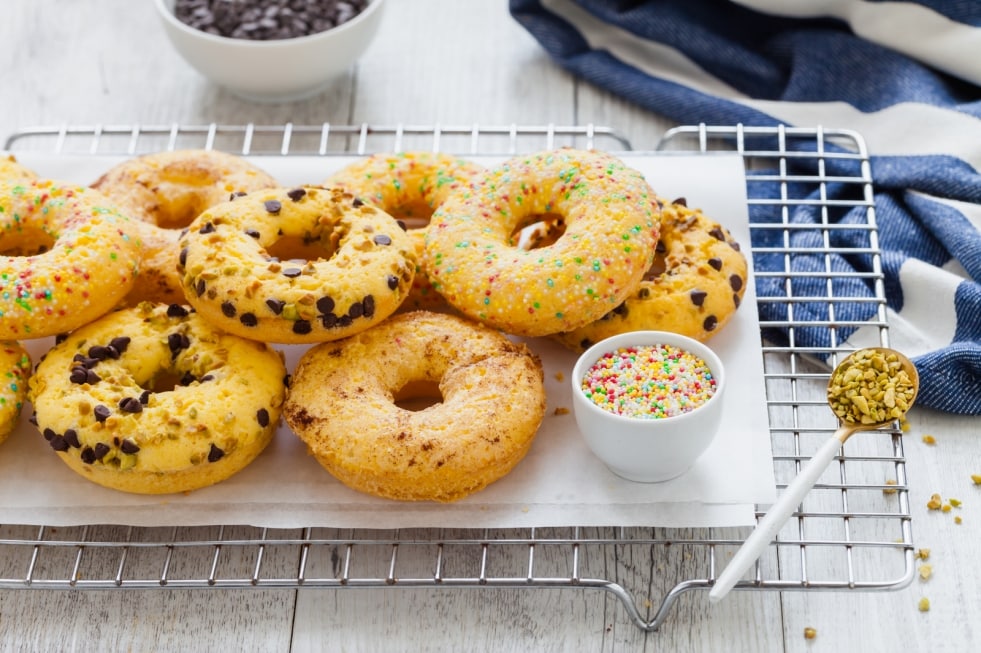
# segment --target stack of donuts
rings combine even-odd
[[[730,232],[695,209],[659,198],[641,174],[610,153],[563,148],[513,158],[489,169],[448,154],[409,152],[368,156],[308,185],[285,187],[245,158],[213,151],[189,150],[138,156],[111,168],[87,188],[43,179],[11,158],[0,160],[0,331],[10,394],[0,395],[2,437],[11,433],[23,402],[33,403],[32,422],[56,454],[75,472],[103,486],[135,493],[186,492],[219,482],[249,465],[272,440],[281,418],[327,471],[347,486],[376,496],[399,500],[455,501],[505,477],[525,457],[544,418],[546,401],[541,360],[534,350],[537,337],[553,339],[575,352],[618,332],[642,329],[677,331],[704,341],[722,328],[740,304],[747,277],[746,261]],[[34,368],[20,341],[55,337]],[[282,346],[304,346],[295,369],[286,369]],[[419,411],[402,407],[412,398],[428,400]]]

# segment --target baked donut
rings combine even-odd
[[[37,179],[37,176],[35,172],[21,165],[13,154],[0,155],[0,183],[7,182],[14,182]]]
[[[29,353],[17,341],[5,341],[0,343],[0,375],[2,375],[2,386],[0,386],[0,442],[5,441],[16,426],[27,394],[28,386],[32,363]]]
[[[655,261],[634,293],[618,306],[597,321],[575,330],[552,336],[566,347],[575,351],[583,351],[596,342],[623,332],[641,330],[659,330],[677,333],[702,341],[707,340],[725,325],[739,306],[746,289],[747,277],[747,261],[738,244],[724,227],[706,217],[701,210],[688,208],[683,198],[663,206],[661,234],[656,251]]]
[[[541,361],[524,345],[512,342],[499,332],[455,315],[418,311],[397,314],[374,328],[341,341],[316,345],[303,354],[295,369],[283,413],[284,419],[321,465],[344,484],[359,491],[386,498],[409,501],[424,500],[450,502],[479,490],[509,473],[528,451],[546,410]],[[421,394],[440,396],[442,401],[417,411],[400,408],[395,400]]]
[[[71,469],[99,485],[132,493],[159,494],[190,491],[222,481],[248,465],[270,443],[278,423],[285,390],[286,369],[281,355],[265,344],[227,334],[183,306],[146,303],[117,311],[75,331],[49,351],[30,380],[29,398],[34,404],[36,425],[50,445]]]
[[[68,331],[91,321],[112,309],[132,287],[140,263],[141,244],[133,222],[118,213],[101,193],[91,189],[36,179],[0,185],[0,340],[40,338]]]
[[[412,240],[391,216],[341,190],[316,187],[256,191],[209,209],[195,220],[180,241],[179,271],[187,299],[202,315],[225,330],[249,338],[280,343],[311,343],[340,339],[376,324],[395,311],[411,287],[416,263]]]
[[[661,217],[654,194],[641,174],[611,155],[594,151],[560,149],[512,159],[480,176],[471,192],[453,194],[434,213],[426,235],[424,266],[437,290],[458,310],[470,317],[515,335],[538,336],[574,329],[597,319],[619,304],[633,291],[652,262]],[[542,221],[561,220],[565,230],[551,245],[530,249],[519,248],[516,237],[524,227]]]
[[[144,247],[141,273],[127,299],[128,304],[150,301],[169,303],[186,303],[176,270],[180,230],[186,227],[204,210],[229,199],[232,194],[279,186],[273,177],[242,157],[220,151],[195,149],[160,152],[132,158],[111,168],[92,184],[114,202],[122,213],[138,220]]]
[[[421,261],[425,245],[424,234],[434,210],[451,194],[467,187],[474,178],[485,169],[481,166],[450,154],[422,151],[412,151],[399,153],[380,153],[355,162],[343,168],[325,180],[324,186],[341,188],[355,196],[376,206],[405,224],[414,241],[417,258],[417,267],[411,291],[399,310],[430,310],[446,308],[446,302],[435,290],[422,267]]]

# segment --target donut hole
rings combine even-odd
[[[512,245],[525,250],[531,250],[552,245],[565,233],[566,221],[562,215],[554,213],[547,213],[533,215],[522,221],[510,236],[508,242]]]
[[[277,241],[266,247],[267,254],[279,260],[292,260],[313,261],[331,258],[332,252],[321,239],[312,239],[290,235],[282,235]]]
[[[0,241],[0,254],[7,256],[32,256],[45,253],[54,246],[55,239],[51,234],[26,224],[20,231],[5,233]]]
[[[165,368],[158,371],[148,380],[140,384],[141,388],[155,394],[160,393],[173,391],[180,386],[183,376],[178,370],[170,368]]]
[[[386,207],[386,211],[394,218],[404,224],[407,229],[420,229],[426,227],[429,223],[434,211],[432,207],[424,201],[420,200],[410,201],[396,207]]]
[[[438,382],[426,380],[411,380],[397,390],[394,394],[394,404],[404,410],[417,412],[439,404],[443,402],[443,396],[440,390]]]

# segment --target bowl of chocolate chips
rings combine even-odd
[[[245,99],[262,102],[286,102],[306,98],[323,91],[337,78],[348,72],[376,35],[382,14],[383,0],[154,0],[166,33],[178,52],[185,61],[208,79]]]

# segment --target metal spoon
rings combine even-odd
[[[843,443],[855,432],[880,428],[902,418],[914,402],[919,388],[919,379],[915,367],[907,357],[894,350],[886,348],[866,348],[852,353],[835,368],[828,383],[828,402],[841,420],[839,427],[833,435],[814,455],[763,518],[716,580],[709,594],[710,601],[714,603],[724,598],[747,569],[756,561],[838,452]],[[885,408],[886,398],[861,401],[874,417],[864,413],[853,402],[844,407],[838,399],[842,394],[842,379],[853,369],[864,369],[870,357],[892,358],[892,367],[899,366],[888,375],[893,381],[902,380],[904,387],[903,400],[897,405],[894,397],[888,401],[890,414],[881,420],[874,410],[876,407]],[[854,415],[852,411],[865,416],[864,421]]]

